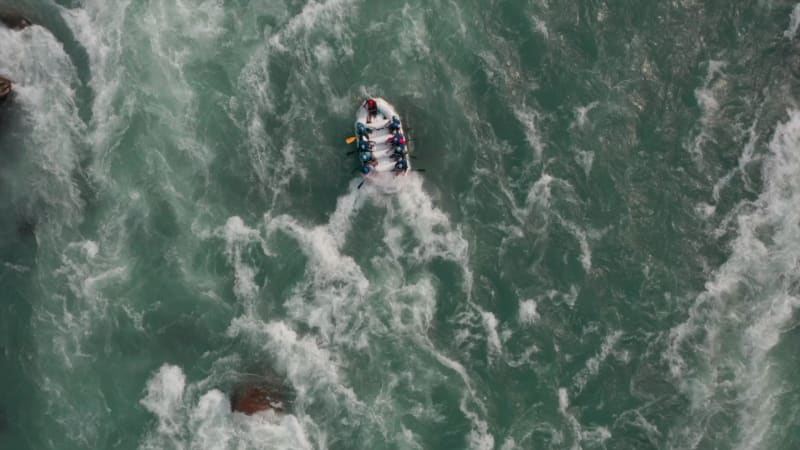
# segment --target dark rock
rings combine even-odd
[[[271,380],[263,380],[257,381],[245,382],[234,388],[231,398],[231,407],[233,411],[240,412],[249,415],[262,411],[271,410],[280,413],[284,412],[290,407],[293,394],[291,388]]]
[[[6,26],[12,29],[17,30],[21,30],[27,27],[33,25],[31,21],[22,15],[17,13],[11,12],[0,12],[0,23],[2,23]]]
[[[12,81],[3,77],[0,77],[0,102],[4,101],[11,95],[12,91]]]

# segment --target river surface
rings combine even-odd
[[[15,80],[16,97],[0,114],[0,448],[13,450],[144,449],[800,449],[800,316],[800,5],[794,0],[461,0],[0,0],[0,8],[17,7],[40,25],[16,32],[0,27],[0,74]],[[352,172],[358,165],[347,144],[357,104],[370,95],[384,97],[399,110],[412,139],[413,171],[391,195]],[[231,414],[228,396],[241,380],[261,376],[281,381],[293,399],[288,413]]]

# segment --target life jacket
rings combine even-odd
[[[368,133],[367,129],[365,125],[359,122],[357,125],[357,133],[360,135],[365,135]]]
[[[360,155],[361,161],[364,163],[371,161],[373,158],[372,159],[372,154],[369,152],[362,152]]]
[[[408,166],[408,163],[406,159],[400,159],[395,165],[395,169],[402,170],[407,170]]]

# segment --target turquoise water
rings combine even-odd
[[[17,96],[0,114],[0,447],[11,449],[800,449],[800,391],[797,387],[800,291],[800,34],[800,4],[784,1],[445,1],[275,0],[261,2],[204,0],[0,0],[0,7],[16,7],[40,24],[18,33],[0,27],[0,74],[15,80]],[[390,195],[352,175],[357,162],[346,156],[355,107],[369,94],[392,101],[412,131],[415,173],[402,180],[401,192]],[[238,383],[261,375],[280,380],[294,396],[289,414],[231,414],[228,397]]]

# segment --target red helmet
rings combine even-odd
[[[375,100],[370,98],[370,99],[367,100],[367,104],[370,106],[375,106],[376,104]]]
[[[406,139],[403,137],[401,137],[399,141],[400,144],[406,144]]]

